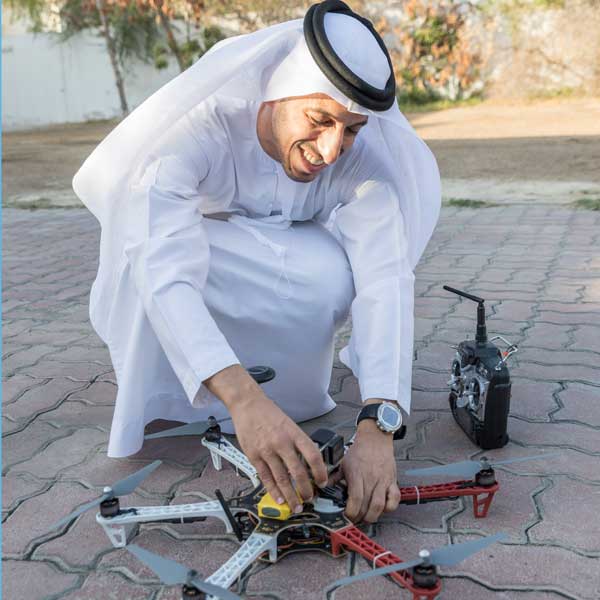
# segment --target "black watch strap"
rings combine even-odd
[[[399,440],[404,438],[406,434],[406,425],[402,425],[393,435],[393,440]]]
[[[377,419],[378,411],[380,404],[370,404],[363,407],[359,413],[356,422],[357,427],[362,420],[367,419]]]

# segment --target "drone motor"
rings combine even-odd
[[[100,503],[100,513],[103,517],[108,518],[114,517],[120,513],[120,505],[119,498],[114,497],[105,500]]]

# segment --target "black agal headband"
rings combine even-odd
[[[342,0],[326,0],[310,7],[305,16],[303,25],[305,41],[314,60],[331,83],[350,99],[367,109],[378,111],[384,111],[390,108],[395,101],[395,80],[391,60],[385,44],[369,20],[355,13]],[[390,74],[384,90],[374,87],[359,77],[348,68],[336,53],[328,41],[324,25],[325,14],[329,12],[342,14],[355,18],[370,30],[386,57],[390,68]]]

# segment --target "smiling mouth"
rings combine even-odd
[[[304,157],[311,165],[316,166],[320,166],[324,164],[324,160],[314,153],[308,148],[303,146],[299,146],[302,152]]]
[[[304,169],[303,167],[304,172],[310,175],[313,175],[317,173],[327,166],[323,159],[319,157],[307,148],[302,146],[299,146],[300,153],[303,161]]]

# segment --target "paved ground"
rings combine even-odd
[[[402,474],[410,466],[443,463],[481,455],[455,425],[447,407],[448,368],[454,351],[449,347],[473,332],[474,306],[442,291],[443,282],[466,288],[488,298],[489,331],[502,334],[521,345],[511,367],[514,380],[509,446],[488,454],[502,458],[560,451],[560,456],[498,470],[502,488],[486,521],[473,519],[469,500],[403,508],[369,532],[401,557],[412,557],[424,544],[430,547],[504,530],[509,540],[447,572],[442,597],[447,600],[600,598],[600,212],[573,210],[572,200],[600,198],[600,104],[596,98],[513,106],[489,105],[411,116],[413,124],[434,150],[443,173],[445,197],[493,201],[501,206],[477,209],[447,206],[417,273],[414,409],[407,439],[396,447],[400,483],[415,483]],[[77,506],[101,493],[101,488],[159,457],[166,463],[127,501],[136,505],[188,503],[214,497],[215,486],[232,495],[246,485],[229,469],[217,474],[201,446],[189,440],[153,441],[130,460],[108,460],[105,453],[116,388],[108,353],[90,327],[87,315],[88,291],[96,269],[99,231],[93,218],[82,209],[27,210],[4,209],[3,326],[3,590],[5,598],[164,599],[179,597],[176,588],[160,587],[151,573],[121,550],[113,550],[90,512],[56,534],[46,535],[48,526]],[[3,203],[16,206],[79,205],[69,188],[73,172],[101,137],[115,125],[110,121],[3,135]],[[308,553],[288,558],[272,568],[259,565],[241,583],[240,591],[249,598],[320,599],[322,587],[338,577],[367,568],[362,561]],[[198,524],[143,527],[137,539],[141,545],[187,564],[206,576],[236,550],[237,544],[217,520]],[[357,382],[337,362],[330,387],[339,408],[321,422],[344,421],[357,412]],[[337,593],[336,598],[408,598],[407,594],[384,579]],[[348,334],[350,323],[339,333],[338,348]]]
[[[405,468],[461,460],[481,454],[456,427],[448,410],[446,381],[453,351],[449,346],[474,333],[474,306],[442,291],[443,282],[462,287],[488,298],[489,329],[520,344],[512,365],[513,387],[509,446],[488,454],[504,458],[560,451],[557,457],[498,469],[501,488],[486,520],[474,520],[469,500],[405,507],[370,531],[381,543],[403,557],[412,557],[422,546],[436,546],[503,530],[509,539],[446,572],[442,597],[448,600],[548,600],[561,598],[599,600],[600,592],[600,213],[547,204],[521,204],[479,209],[447,207],[417,272],[416,357],[414,368],[414,408],[406,441],[397,444],[399,480],[406,483]],[[3,308],[4,312],[3,519],[3,597],[12,600],[50,598],[89,599],[165,599],[178,597],[176,588],[161,587],[153,575],[123,550],[113,550],[90,512],[58,533],[46,534],[49,524],[100,493],[103,486],[158,458],[166,462],[127,501],[141,505],[191,502],[213,497],[217,485],[228,495],[245,486],[230,469],[215,473],[202,446],[189,439],[155,441],[130,460],[107,460],[105,451],[116,388],[108,353],[91,329],[87,317],[88,291],[97,265],[98,229],[93,218],[82,209],[4,210]],[[346,573],[366,569],[363,561],[305,552],[270,567],[259,565],[242,580],[240,591],[251,598],[320,599],[323,586]],[[189,525],[142,526],[137,543],[209,574],[238,547],[217,520]],[[357,382],[337,363],[330,386],[339,407],[322,421],[346,420],[357,411]],[[337,598],[409,598],[406,593],[382,578],[338,593]]]

